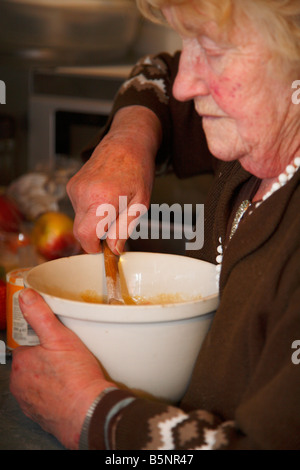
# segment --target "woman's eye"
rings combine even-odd
[[[205,36],[201,36],[197,38],[200,46],[208,57],[216,58],[222,56],[224,52],[224,49],[218,44],[216,42]]]
[[[223,55],[221,50],[216,48],[203,47],[203,49],[208,57],[221,57]]]

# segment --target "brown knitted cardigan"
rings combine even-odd
[[[93,415],[89,430],[89,448],[131,449],[300,449],[300,364],[291,357],[296,358],[293,342],[300,339],[300,170],[292,179],[244,219],[224,252],[220,282],[220,303],[211,328],[201,349],[188,390],[178,407],[138,398],[128,392],[112,391],[100,401]],[[251,176],[239,166],[239,162],[218,164],[208,151],[199,118],[194,111],[191,103],[178,103],[170,94],[179,59],[163,54],[139,64],[132,73],[133,79],[142,74],[148,79],[147,86],[142,87],[132,80],[119,92],[113,113],[121,107],[131,104],[142,104],[154,110],[160,118],[164,129],[164,138],[161,155],[170,155],[176,173],[182,178],[201,171],[216,170],[215,181],[205,205],[205,242],[202,251],[188,254],[215,263],[220,236],[224,241],[233,203],[240,189]],[[104,441],[104,425],[109,411],[124,397],[134,399],[116,413],[109,423]],[[153,78],[164,78],[164,92],[168,99],[164,102],[154,84]]]

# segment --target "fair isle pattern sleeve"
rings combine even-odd
[[[157,164],[165,166],[171,157],[172,151],[170,147],[172,128],[172,113],[170,104],[174,99],[172,95],[172,87],[177,71],[180,54],[176,52],[175,56],[165,53],[157,55],[148,55],[140,59],[133,68],[128,78],[121,87],[114,101],[111,115],[111,119],[107,123],[106,130],[108,130],[111,120],[117,111],[122,108],[135,105],[146,107],[155,113],[161,123],[163,131],[163,140],[157,156]]]
[[[120,412],[119,416],[111,430],[110,440],[112,449],[123,450],[215,450],[226,449],[239,433],[236,428],[233,421],[226,421],[221,422],[217,417],[210,413],[203,410],[197,410],[187,413],[174,406],[160,404],[148,400],[136,399]],[[125,429],[135,429],[134,433],[127,433]],[[123,419],[125,424],[123,429]]]
[[[170,110],[170,103],[173,99],[172,92],[173,83],[177,72],[180,55],[178,52],[173,56],[167,53],[163,53],[158,55],[148,55],[140,59],[133,68],[128,78],[122,85],[115,98],[112,113],[113,116],[118,109],[128,106],[137,105],[141,105],[150,109],[158,116],[161,121],[163,129],[166,131],[170,126],[171,121]]]
[[[175,174],[181,178],[189,177],[201,173],[214,171],[214,159],[209,151],[202,127],[202,119],[197,114],[192,100],[187,102],[180,102],[175,99],[172,92],[174,81],[177,74],[180,57],[180,50],[173,55],[166,53],[154,55],[148,55],[138,61],[116,95],[112,109],[106,124],[87,149],[82,152],[82,159],[87,160],[101,139],[108,133],[115,114],[122,108],[134,106],[142,106],[148,108],[159,118],[162,128],[162,142],[156,158],[156,167],[158,172],[162,172],[172,164]],[[195,158],[195,149],[198,149],[198,158]]]
[[[214,171],[214,159],[209,151],[202,127],[202,119],[195,111],[193,100],[182,102],[177,101],[173,95],[173,85],[177,74],[180,57],[180,50],[173,55],[166,53],[155,55],[149,55],[139,60],[132,70],[130,75],[121,87],[116,97],[112,111],[111,119],[118,110],[127,106],[138,105],[146,107],[155,113],[161,122],[163,133],[163,140],[156,159],[157,167],[161,164],[163,169],[171,162],[176,175],[182,178],[193,176],[200,173]],[[199,158],[195,158],[195,149],[198,149]],[[106,130],[108,129],[111,121],[109,121]]]
[[[151,90],[151,92],[156,94],[157,99],[164,104],[168,104],[169,100],[169,88],[168,71],[166,63],[161,58],[149,55],[139,60],[133,70],[130,77],[122,86],[119,92],[120,96],[121,96],[131,87],[135,88],[138,93],[146,90]]]

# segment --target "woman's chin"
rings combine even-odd
[[[245,152],[238,137],[236,132],[232,132],[232,129],[227,128],[233,125],[229,122],[226,126],[226,120],[220,119],[218,123],[210,120],[203,119],[203,127],[206,137],[208,147],[212,155],[213,155],[218,159],[228,162],[237,160],[241,158],[245,155]]]
[[[228,148],[224,146],[224,143],[220,143],[220,145],[218,145],[218,141],[217,143],[216,140],[212,142],[208,141],[208,147],[212,155],[218,159],[225,162],[229,162],[237,160],[239,160],[240,156],[238,153],[232,151],[232,148]]]

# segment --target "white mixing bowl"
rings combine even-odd
[[[126,287],[130,296],[148,299],[155,298],[159,301],[164,298],[166,303],[146,305],[110,305],[97,303],[96,297],[106,293],[103,254],[81,255],[50,261],[33,268],[27,275],[25,285],[38,291],[64,324],[78,335],[100,362],[111,379],[132,389],[137,393],[144,393],[171,402],[177,402],[183,395],[188,385],[199,350],[209,328],[218,303],[218,293],[215,277],[215,266],[205,262],[183,256],[164,254],[128,252],[120,257],[120,268],[126,281]],[[86,302],[82,299],[87,295],[92,302]]]

